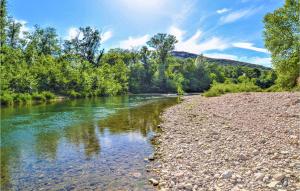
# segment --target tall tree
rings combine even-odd
[[[160,61],[159,72],[159,77],[161,82],[161,86],[162,90],[165,90],[166,86],[166,78],[165,71],[167,67],[167,58],[170,52],[175,49],[175,45],[177,42],[176,37],[172,35],[160,33],[154,35],[147,43],[150,47],[155,48]]]
[[[142,61],[145,71],[145,82],[146,86],[150,86],[153,73],[151,66],[150,55],[151,57],[151,52],[148,48],[147,46],[143,46],[140,51],[141,63]]]
[[[85,59],[86,59],[91,63],[96,66],[99,66],[100,60],[103,55],[104,50],[102,49],[103,50],[100,49],[101,43],[101,34],[99,30],[88,27],[82,28],[84,27],[80,27],[77,34],[75,38],[68,40],[66,40],[64,45],[65,49],[65,52],[69,54],[75,54],[80,56]]]
[[[13,18],[9,18],[8,21],[7,26],[7,33],[6,38],[8,46],[15,48],[19,47],[20,43],[20,36],[22,24],[18,22],[14,19]]]
[[[46,55],[54,55],[54,56],[58,54],[60,49],[59,44],[58,38],[55,29],[51,27],[43,28],[38,27],[36,24],[35,29],[32,33],[28,33],[27,36],[28,41],[29,39],[27,46],[27,50],[33,51],[37,53],[39,55],[43,54]]]
[[[6,39],[6,32],[7,18],[6,1],[7,0],[1,0],[0,3],[0,47],[3,47],[4,43],[5,45]]]
[[[291,88],[295,86],[300,74],[300,9],[300,0],[286,0],[284,6],[276,10],[272,13],[267,14],[264,19],[265,27],[264,35],[265,39],[265,45],[272,54],[272,63],[275,69],[278,76],[277,82],[281,87],[286,88]]]

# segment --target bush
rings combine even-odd
[[[1,105],[12,105],[14,100],[13,95],[6,93],[5,93],[1,95],[0,98]]]
[[[248,83],[241,83],[235,84],[231,83],[223,84],[217,83],[213,84],[211,88],[203,94],[206,97],[212,97],[217,96],[228,93],[248,92],[258,92],[262,91],[262,89],[254,84],[250,82],[246,82]]]
[[[56,98],[56,96],[52,93],[48,91],[44,91],[43,93],[42,91],[42,95],[47,99],[45,100],[51,100]]]
[[[46,101],[46,98],[44,94],[34,93],[32,96],[33,100],[42,102]]]
[[[77,92],[73,90],[72,90],[68,92],[67,91],[67,96],[69,96],[71,98],[77,98],[81,97],[80,93]]]
[[[26,93],[22,94],[21,92],[20,94],[16,94],[16,96],[14,98],[14,102],[22,104],[20,103],[27,103],[31,101],[32,97],[30,94]]]

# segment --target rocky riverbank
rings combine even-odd
[[[159,144],[156,149],[155,159],[152,163],[152,170],[154,177],[154,183],[158,189],[165,190],[257,190],[300,190],[300,93],[242,93],[240,94],[228,94],[220,97],[206,98],[198,95],[186,97],[182,103],[170,108],[163,114],[162,133],[156,140]]]

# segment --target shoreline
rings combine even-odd
[[[156,138],[155,159],[152,163],[152,174],[158,185],[156,188],[162,190],[263,190],[295,190],[300,189],[300,92],[292,93],[284,92],[282,93],[244,93],[228,94],[218,97],[206,98],[200,95],[184,97],[183,102],[167,109],[162,115],[161,134]]]

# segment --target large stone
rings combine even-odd
[[[277,185],[281,182],[279,181],[274,181],[270,182],[267,186],[270,188],[275,188],[276,186]]]
[[[153,161],[155,159],[153,154],[149,156],[148,159],[148,160]]]
[[[151,178],[150,177],[149,182],[155,186],[157,186],[159,184],[158,180],[154,179],[155,178]]]
[[[228,170],[227,170],[223,172],[221,177],[224,179],[228,179],[232,177],[233,173],[232,171]]]
[[[256,181],[260,181],[264,179],[263,178],[265,177],[265,174],[263,173],[255,173],[254,176]]]
[[[279,181],[283,180],[285,177],[285,175],[281,173],[277,173],[279,174],[276,174],[273,176],[274,180]]]

